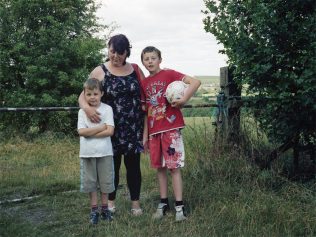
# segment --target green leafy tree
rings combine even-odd
[[[236,66],[234,75],[238,85],[248,85],[248,92],[254,95],[250,104],[253,108],[255,116],[272,141],[280,145],[275,151],[271,153],[270,160],[276,158],[278,154],[290,148],[298,149],[299,147],[308,148],[315,157],[316,124],[316,4],[314,0],[233,0],[225,0],[219,1],[205,0],[205,6],[209,9],[205,11],[204,26],[205,30],[215,35],[218,41],[223,44],[224,48],[222,52],[228,56],[228,64]]]
[[[105,40],[95,36],[95,33],[108,27],[99,24],[95,15],[96,7],[95,1],[89,0],[56,1],[48,0],[0,0],[0,101],[2,107],[28,107],[51,106],[76,106],[78,95],[82,89],[82,84],[93,67],[102,62],[102,56],[101,49],[105,47]],[[16,113],[14,118],[18,125],[40,124],[40,127],[44,128],[56,122],[55,116],[60,116],[60,114],[28,114]],[[12,115],[6,114],[4,120],[12,123]]]

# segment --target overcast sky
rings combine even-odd
[[[140,60],[140,54],[143,48],[150,45],[157,47],[162,51],[162,61],[161,68],[165,67],[173,69],[192,76],[209,75],[219,75],[220,67],[226,66],[226,56],[218,53],[222,46],[218,44],[213,35],[204,31],[204,26],[202,20],[205,16],[200,11],[205,8],[203,0],[103,0],[101,8],[97,12],[103,23],[107,24],[114,22],[118,27],[113,34],[118,33],[123,33],[128,37],[132,45],[131,57],[127,61],[138,63],[142,68],[146,75],[148,75]]]

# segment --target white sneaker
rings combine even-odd
[[[165,217],[167,210],[168,212],[169,208],[167,204],[163,203],[159,203],[158,206],[158,207],[156,211],[153,215],[152,218],[155,219],[159,219],[163,218],[164,215]]]
[[[185,206],[181,205],[179,206],[177,206],[175,207],[176,211],[176,217],[175,219],[177,222],[182,221],[186,219],[187,219],[187,218],[184,213],[184,209],[183,207]]]

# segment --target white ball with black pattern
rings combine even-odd
[[[174,99],[179,99],[183,97],[187,88],[189,86],[182,81],[174,81],[168,85],[166,89],[165,96],[168,102],[171,104]]]

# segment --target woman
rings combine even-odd
[[[115,213],[115,203],[116,193],[119,182],[119,174],[122,157],[124,157],[124,162],[126,169],[126,177],[131,199],[131,210],[132,214],[137,216],[142,214],[142,210],[140,206],[139,200],[141,185],[140,154],[143,150],[143,139],[144,113],[141,107],[141,89],[139,81],[144,78],[142,71],[135,65],[130,64],[126,60],[130,55],[130,45],[129,41],[125,35],[121,34],[110,37],[108,44],[108,59],[104,64],[97,66],[91,73],[89,77],[96,78],[102,82],[104,93],[102,101],[112,107],[114,115],[115,131],[112,137],[112,142],[114,155],[115,183],[115,191],[109,194],[109,210]],[[92,122],[98,122],[100,118],[98,112],[92,107],[88,105],[84,98],[82,92],[79,98],[79,105],[86,113]]]

